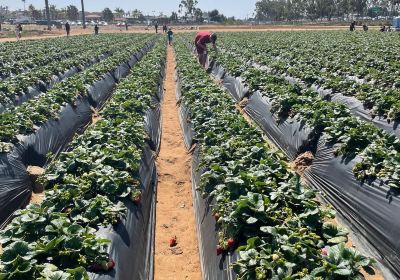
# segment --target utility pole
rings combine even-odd
[[[84,4],[84,0],[81,0],[82,14],[82,21],[83,29],[87,28],[86,27],[85,16]]]
[[[47,22],[48,30],[51,30],[50,17],[50,13],[48,0],[45,0],[45,4],[46,14]]]

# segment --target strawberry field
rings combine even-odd
[[[152,150],[157,151],[159,143],[159,112],[157,108],[162,92],[160,85],[165,57],[163,41],[149,35],[124,36],[105,35],[100,37],[77,37],[68,42],[73,50],[77,46],[75,65],[72,56],[69,64],[61,65],[41,81],[40,77],[32,78],[33,85],[49,82],[53,75],[60,75],[74,66],[80,69],[67,77],[52,80],[52,86],[21,103],[3,103],[9,105],[0,115],[2,129],[1,200],[1,222],[4,226],[0,238],[2,246],[0,279],[88,279],[90,273],[99,276],[111,270],[117,279],[126,279],[133,275],[152,275],[150,251],[154,221],[154,204],[155,168]],[[45,167],[45,173],[37,180],[47,190],[44,200],[39,204],[29,204],[25,209],[17,210],[28,203],[32,187],[25,165],[36,165]],[[39,64],[26,64],[19,74],[10,71],[0,82],[7,86],[10,80],[21,81],[20,75],[29,75],[47,69]],[[129,268],[123,268],[123,259],[133,255],[140,256]],[[93,57],[90,63],[79,57],[87,48]],[[93,110],[101,110],[101,118],[91,125]],[[7,95],[14,100],[26,94],[22,91]],[[122,238],[121,232],[127,232],[128,240],[136,240],[133,245]],[[49,42],[61,48],[62,38]],[[56,57],[50,63],[58,61]]]
[[[193,206],[202,279],[333,279],[365,279],[379,272],[389,279],[400,277],[398,245],[400,204],[398,197],[400,185],[400,146],[398,124],[400,120],[400,80],[398,76],[398,34],[356,33],[318,31],[314,32],[246,32],[218,34],[218,51],[210,50],[207,69],[200,67],[193,51],[193,33],[178,33],[171,48],[161,36],[146,34],[105,34],[1,44],[0,80],[0,279],[153,279],[155,267],[155,238],[169,238],[155,236],[158,202],[157,185],[160,181],[156,164],[161,146],[163,118],[168,107],[163,107],[164,96],[171,93],[176,96],[176,107],[183,140],[190,158]],[[32,202],[31,194],[40,187],[45,190],[41,202]],[[165,92],[166,75],[174,77],[174,92]],[[169,241],[169,247],[181,246],[181,238],[178,233]],[[28,172],[30,166],[44,168],[37,178]],[[176,64],[173,73],[164,73],[171,63]],[[167,59],[167,51],[173,51],[174,59]],[[178,197],[170,204],[180,204]]]

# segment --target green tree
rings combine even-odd
[[[178,21],[178,14],[176,12],[172,12],[170,18],[171,21]]]
[[[256,17],[261,20],[269,20],[278,21],[286,19],[285,15],[286,13],[286,1],[282,0],[262,0],[256,3]]]
[[[184,13],[184,17],[186,18],[189,16],[193,17],[196,10],[196,5],[197,7],[198,1],[196,0],[182,0],[180,4],[179,5],[179,13]]]
[[[123,17],[125,13],[125,11],[121,8],[116,8],[114,11],[117,17]]]
[[[66,12],[66,18],[69,20],[74,21],[78,19],[79,15],[79,11],[77,7],[73,5],[69,5],[68,7],[67,5]]]
[[[307,18],[313,21],[319,19],[325,19],[330,20],[335,16],[350,19],[350,15],[355,14],[359,16],[363,16],[366,14],[373,17],[380,15],[391,15],[393,16],[397,14],[400,7],[400,0],[259,0],[256,4],[256,18],[260,20],[271,20],[275,21],[286,20],[297,20]]]
[[[109,8],[105,8],[102,12],[102,17],[104,21],[109,22],[113,21],[114,17],[113,13],[112,12]]]
[[[136,9],[132,11],[131,14],[132,17],[140,21],[144,21],[145,19],[144,15],[143,15],[142,11],[141,11],[137,9]]]
[[[54,5],[50,5],[49,10],[50,14],[50,18],[53,20],[56,20],[60,18],[61,11],[57,9],[58,8]]]
[[[31,3],[28,7],[28,13],[30,17],[34,20],[36,20],[40,19],[42,15],[41,14],[40,10],[37,10]]]
[[[202,22],[204,21],[203,14],[202,10],[200,8],[196,8],[194,11],[194,15],[196,23],[197,22]]]
[[[210,21],[217,22],[222,22],[226,19],[224,15],[219,13],[220,12],[216,9],[213,10],[208,13],[209,15],[209,17]]]
[[[0,4],[0,30],[1,32],[2,28],[1,24],[6,18],[9,13],[8,6],[1,6]]]

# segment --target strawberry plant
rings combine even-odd
[[[313,90],[307,82],[300,77],[300,81],[289,82],[283,75],[287,72],[291,74],[298,73],[290,67],[285,67],[279,70],[274,70],[275,60],[268,60],[268,66],[273,69],[265,67],[266,63],[262,63],[256,59],[259,48],[263,43],[253,39],[251,52],[246,52],[247,48],[241,48],[237,50],[234,46],[251,44],[247,41],[238,42],[228,34],[224,36],[222,50],[217,54],[210,53],[230,74],[239,72],[238,77],[252,92],[259,91],[272,105],[271,111],[277,117],[278,121],[284,121],[289,118],[294,119],[307,125],[312,131],[312,139],[315,144],[319,138],[324,135],[329,142],[336,147],[335,155],[347,160],[357,157],[363,160],[356,164],[353,169],[355,177],[361,181],[380,179],[386,184],[393,188],[399,188],[399,182],[397,178],[399,162],[397,157],[400,146],[391,139],[399,139],[370,123],[352,115],[351,110],[344,104],[330,101],[328,97],[322,98],[317,91]],[[390,100],[395,96],[392,90],[388,90],[388,96],[381,97]],[[382,100],[373,102],[377,110],[381,111],[380,106]],[[298,55],[295,51],[289,56],[298,59]],[[323,73],[328,71],[328,65],[324,65]],[[340,86],[347,87],[346,83],[340,82]],[[392,103],[388,101],[389,107],[393,108]],[[252,37],[251,33],[243,36]],[[254,61],[262,64],[257,65]],[[310,67],[314,65],[309,63]],[[234,47],[237,52],[233,51]]]
[[[341,255],[347,261],[327,259],[336,249],[347,241],[348,231],[325,221],[334,217],[334,212],[329,208],[325,208],[317,201],[315,192],[300,182],[300,177],[290,170],[281,152],[272,150],[262,139],[261,133],[244,119],[237,110],[230,95],[217,86],[197,63],[185,44],[179,41],[174,44],[182,96],[180,101],[189,111],[189,119],[195,133],[195,140],[200,150],[200,163],[198,172],[202,170],[197,188],[203,197],[213,201],[211,212],[216,220],[218,241],[215,254],[222,257],[237,246],[238,260],[232,267],[238,275],[238,279],[304,279],[314,271],[322,275],[333,272],[328,269],[322,272],[319,267],[337,267],[345,269],[342,279],[357,279],[361,268],[369,269],[373,261],[354,253],[354,261],[349,261],[348,252],[343,249]],[[265,81],[274,81],[274,79],[255,79],[253,84],[260,89]],[[297,89],[293,87],[293,93],[297,93]]]
[[[60,157],[51,163],[40,179],[46,190],[44,201],[40,205],[31,204],[25,209],[17,211],[10,223],[0,233],[0,242],[4,250],[0,256],[0,279],[12,280],[17,279],[89,279],[89,273],[106,273],[115,267],[115,261],[108,255],[109,240],[97,237],[100,227],[110,228],[119,224],[124,220],[130,201],[128,197],[141,192],[141,183],[139,179],[139,172],[143,146],[148,137],[145,131],[145,112],[151,108],[151,99],[156,93],[159,83],[164,54],[164,46],[160,39],[155,48],[133,67],[132,74],[119,83],[111,99],[101,113],[101,119],[71,142],[68,151],[61,153]]]

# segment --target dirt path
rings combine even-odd
[[[155,247],[155,280],[182,280],[186,279],[195,280],[201,280],[201,275],[196,230],[191,189],[190,158],[185,148],[179,122],[175,96],[175,90],[176,86],[174,74],[175,66],[174,56],[172,48],[168,46],[166,79],[165,80],[165,94],[162,109],[163,116],[161,149],[157,161],[158,174],[159,178],[157,196]],[[176,235],[177,240],[177,246],[171,248],[168,241]]]
[[[348,30],[348,25],[343,26],[335,25],[330,26],[328,25],[262,25],[258,26],[244,25],[233,26],[219,25],[204,25],[202,26],[172,26],[175,33],[197,32],[199,30],[213,30],[217,32],[240,32],[263,31],[295,31],[318,30]],[[136,26],[134,27],[130,27],[128,31],[113,27],[100,27],[100,33],[154,33],[154,27],[147,28],[144,26]],[[52,30],[40,35],[23,36],[20,40],[25,40],[40,39],[62,37],[66,35],[64,30]],[[88,27],[87,29],[75,28],[71,29],[71,36],[86,34],[93,34],[93,27]],[[0,43],[5,42],[15,42],[17,38],[13,37],[0,38]],[[378,29],[378,26],[371,26],[370,29]],[[356,29],[360,31],[360,28]]]

